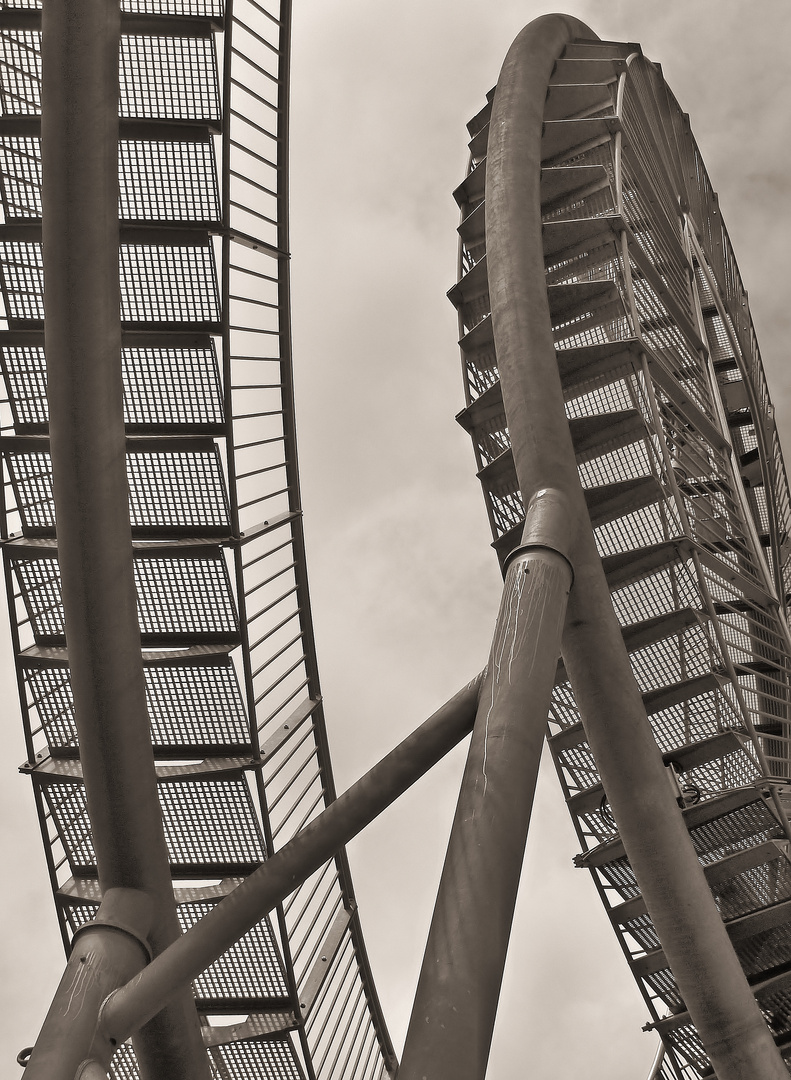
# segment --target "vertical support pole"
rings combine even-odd
[[[498,83],[490,129],[486,179],[487,253],[493,325],[502,390],[520,488],[525,499],[542,483],[561,489],[585,522],[572,552],[575,577],[563,639],[563,657],[589,742],[629,859],[681,993],[720,1080],[784,1080],[788,1073],[754,998],[725,929],[671,790],[630,664],[588,518],[565,413],[552,336],[543,262],[540,185],[543,109],[552,68],[567,42],[576,37],[593,38],[593,32],[573,18],[555,15],[537,19],[522,31],[508,52]]]
[[[523,858],[572,573],[563,551],[576,530],[565,500],[556,492],[540,491],[528,510],[524,542],[509,564],[488,667],[476,719],[399,1072],[399,1080],[479,1080],[485,1075]]]
[[[53,481],[66,633],[84,780],[102,891],[117,887],[145,890],[155,906],[149,939],[156,954],[179,935],[149,735],[133,569],[122,406],[118,202],[118,123],[120,12],[118,0],[47,0],[42,15],[42,136],[45,329]],[[186,986],[135,1043],[143,1078],[208,1080],[209,1069],[190,988]]]

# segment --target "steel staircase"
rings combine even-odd
[[[791,869],[789,861],[789,637],[786,623],[788,488],[746,300],[714,196],[685,118],[656,69],[633,44],[579,41],[567,46],[550,80],[544,116],[541,189],[547,296],[569,425],[591,522],[646,710],[696,851],[757,1000],[784,1056],[791,1063]],[[689,1080],[712,1072],[661,949],[618,835],[561,661],[550,716],[549,743],[583,851],[575,862],[590,871],[667,1052],[662,1075]],[[500,563],[520,541],[524,517],[497,372],[486,254],[486,150],[494,90],[469,124],[470,172],[454,194],[461,210],[459,280],[448,294],[457,310],[467,405],[456,419],[470,434]]]

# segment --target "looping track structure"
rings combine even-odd
[[[402,1064],[400,1080],[483,1080],[548,710],[548,740],[588,867],[664,1046],[651,1075],[669,1080],[779,1080],[791,1059],[791,717],[789,713],[791,500],[748,304],[715,196],[688,124],[658,70],[635,45],[602,41],[567,15],[536,20],[517,39],[485,108],[470,122],[470,170],[455,194],[462,211],[459,280],[449,294],[459,313],[466,399],[459,421],[471,434],[505,586],[489,667],[339,799],[335,799],[313,643],[301,523],[291,378],[287,207],[289,0],[121,0],[49,0],[42,19],[39,0],[16,0],[0,10],[0,255],[4,568],[30,773],[68,964],[27,1069],[32,1080],[200,1080],[380,1080],[398,1070],[369,970],[342,840],[350,838],[472,728],[472,741]]]
[[[633,44],[600,41],[578,27],[558,52],[546,89],[540,139],[539,219],[543,286],[568,424],[590,522],[635,678],[687,830],[752,991],[784,1059],[791,1062],[791,900],[789,748],[789,490],[761,360],[744,289],[719,207],[688,122],[656,66]],[[582,849],[576,863],[589,869],[667,1052],[660,1076],[689,1079],[711,1075],[711,1063],[675,981],[609,804],[563,662],[559,664],[552,698],[547,739]],[[492,121],[502,87],[470,122],[470,170],[454,194],[461,209],[459,280],[449,294],[459,313],[466,407],[457,419],[471,435],[497,555],[503,563],[521,539],[525,514],[498,369],[498,310],[513,302],[510,283],[491,269],[492,197]],[[533,236],[512,230],[510,243],[529,245]]]
[[[121,15],[118,161],[123,391],[131,530],[145,685],[162,818],[179,924],[186,930],[335,797],[312,634],[302,532],[291,380],[287,202],[290,2],[277,0],[123,0]],[[83,785],[59,575],[46,390],[41,207],[41,12],[38,0],[19,0],[0,11],[0,192],[4,214],[0,244],[0,285],[6,316],[0,347],[6,393],[2,408],[4,566],[30,773],[64,944],[93,916],[100,899],[97,859]],[[395,1061],[368,969],[346,857],[342,851],[204,972],[193,987],[206,1054],[206,1074],[222,1078],[342,1076],[378,1080]],[[137,1077],[136,1052],[126,1043],[115,1053],[110,1074],[118,1080]]]

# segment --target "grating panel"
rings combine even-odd
[[[7,315],[10,320],[44,320],[43,300],[43,264],[41,244],[36,242],[2,241],[0,245],[0,277],[7,309]]]
[[[211,1051],[213,1059],[219,1063],[217,1077],[232,1075],[243,1080],[257,1080],[264,1077],[268,1080],[303,1080],[303,1072],[299,1065],[289,1040],[273,1040],[269,1041],[244,1041],[225,1044]]]
[[[761,799],[732,812],[705,823],[691,830],[690,835],[699,858],[705,864],[719,860],[727,855],[772,838],[782,836],[782,831],[777,820],[770,811],[765,802]]]
[[[169,425],[199,426],[223,423],[223,408],[219,369],[214,343],[210,341],[206,346],[187,348],[124,348],[122,354],[125,418],[129,426]]]
[[[56,559],[12,559],[12,564],[19,584],[26,610],[30,618],[33,632],[37,639],[46,638],[62,638],[64,634],[63,609],[61,593],[59,568]]]
[[[748,977],[776,969],[791,963],[791,925],[786,922],[748,938],[747,940],[736,943],[735,947],[741,963]]]
[[[234,667],[230,664],[222,666],[173,666],[145,669],[148,705],[154,743],[158,746],[187,746],[191,745],[244,746],[249,745],[249,732],[243,704]]]
[[[171,532],[175,529],[213,529],[227,532],[229,528],[229,512],[219,451],[215,447],[207,452],[158,453],[131,451],[127,453],[131,523],[133,528],[152,528]]]
[[[120,116],[125,117],[215,121],[220,119],[219,89],[213,38],[173,37],[137,35],[122,37],[120,64]]]
[[[121,221],[216,222],[221,218],[214,147],[212,141],[176,142],[145,140],[120,140],[119,145],[119,214]],[[8,217],[12,219],[41,219],[41,143],[39,138],[7,135],[0,139],[0,171]]]
[[[169,557],[137,559],[134,566],[138,600],[138,612],[142,634],[155,638],[191,638],[195,640],[236,640],[238,627],[227,568],[221,556],[173,558]],[[13,559],[13,563],[36,638],[64,638],[63,610],[57,559]]]
[[[259,1000],[268,998],[283,999],[289,994],[270,922],[268,917],[260,922],[195,980],[195,995],[207,1010],[223,1007],[234,1009],[243,999]],[[207,903],[191,903],[178,906],[179,919],[184,932],[215,906]]]
[[[243,778],[222,780],[196,780],[160,784],[159,793],[169,854],[174,873],[193,872],[199,868],[208,873],[219,865],[226,872],[244,872],[254,868],[265,860],[264,845],[248,786]]]
[[[207,530],[223,534],[229,531],[229,512],[221,463],[216,447],[206,452],[127,452],[130,516],[133,529],[147,533],[172,534],[175,530],[199,532]],[[26,533],[55,530],[55,515],[50,454],[38,453],[7,454],[9,469],[18,507]]]
[[[128,13],[145,14],[157,14],[183,16],[210,17],[221,18],[223,14],[223,0],[121,0],[121,10]]]
[[[122,220],[216,222],[221,216],[213,142],[123,141],[119,142],[119,174],[120,194],[119,211]]]
[[[111,1080],[138,1080],[139,1073],[136,1056],[131,1045],[125,1043],[118,1047],[113,1056],[108,1075]]]
[[[242,778],[221,780],[195,780],[160,784],[159,793],[168,853],[174,873],[212,873],[236,871],[247,872],[264,861],[265,852],[248,787]],[[44,794],[68,857],[72,873],[80,877],[80,871],[95,872],[96,861],[83,785],[71,782],[46,784]]]
[[[157,752],[166,752],[169,748],[207,752],[223,750],[241,752],[250,746],[249,730],[236,674],[233,664],[148,667],[144,669],[153,744]],[[28,667],[25,671],[25,680],[29,690],[29,701],[39,717],[50,749],[61,751],[75,749],[78,743],[71,687],[67,668]]]
[[[214,344],[212,340],[204,346],[169,348],[128,347],[122,350],[125,422],[132,428],[179,425],[191,429],[212,427],[223,423],[223,406],[219,370]],[[43,427],[48,423],[48,407],[46,397],[46,367],[43,347],[6,345],[0,348],[0,356],[16,427],[32,426]]]
[[[47,381],[44,348],[39,346],[28,346],[4,345],[0,350],[0,358],[16,427],[23,425],[45,425],[48,421],[48,406],[46,396]]]
[[[11,219],[41,218],[41,146],[39,138],[15,136],[5,136],[0,139],[0,172],[7,216]]]
[[[77,737],[73,698],[69,677],[68,668],[28,668],[23,672],[29,693],[28,699],[35,710],[44,731],[48,747],[59,749],[75,749],[77,745]]]
[[[0,106],[4,115],[29,115],[39,113],[41,105],[40,89],[41,77],[40,33],[33,31],[4,29],[0,34]]]
[[[121,299],[122,320],[140,323],[156,322],[201,323],[216,323],[220,317],[220,306],[212,247],[173,247],[138,245],[122,245],[120,253]]]
[[[791,898],[791,864],[784,857],[753,868],[715,886],[713,890],[721,914],[724,920],[738,917],[778,902]]]
[[[220,556],[213,558],[174,558],[138,559],[135,563],[135,580],[138,594],[139,614],[142,633],[157,636],[177,635],[200,639],[237,637],[238,625],[231,592],[230,580],[224,559]]]

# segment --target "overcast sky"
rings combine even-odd
[[[395,5],[362,0],[294,0],[292,191],[293,313],[298,425],[310,578],[319,658],[338,788],[343,789],[484,665],[501,586],[468,437],[453,421],[463,402],[455,314],[444,293],[455,281],[457,211],[451,195],[466,166],[465,122],[481,107],[516,32],[546,9],[531,0],[500,0],[486,9],[478,0],[403,0]],[[661,5],[637,0],[569,1],[564,8],[606,39],[635,41],[657,62],[690,119],[720,201],[747,288],[786,446],[791,438],[791,375],[784,348],[790,321],[784,253],[789,237],[789,103],[791,7],[786,0],[665,0]],[[546,768],[539,790],[490,1066],[490,1080],[572,1080],[644,1080],[654,1051],[654,1037],[639,1031],[648,1016],[588,877],[570,866],[577,845],[552,771]],[[398,1052],[402,1045],[463,761],[458,751],[351,845],[352,868],[375,977]],[[0,1069],[14,1077],[13,1056],[34,1040],[62,960],[29,785],[14,769],[24,757],[6,632],[6,698],[0,807],[5,825],[4,932],[10,940],[0,993]]]

